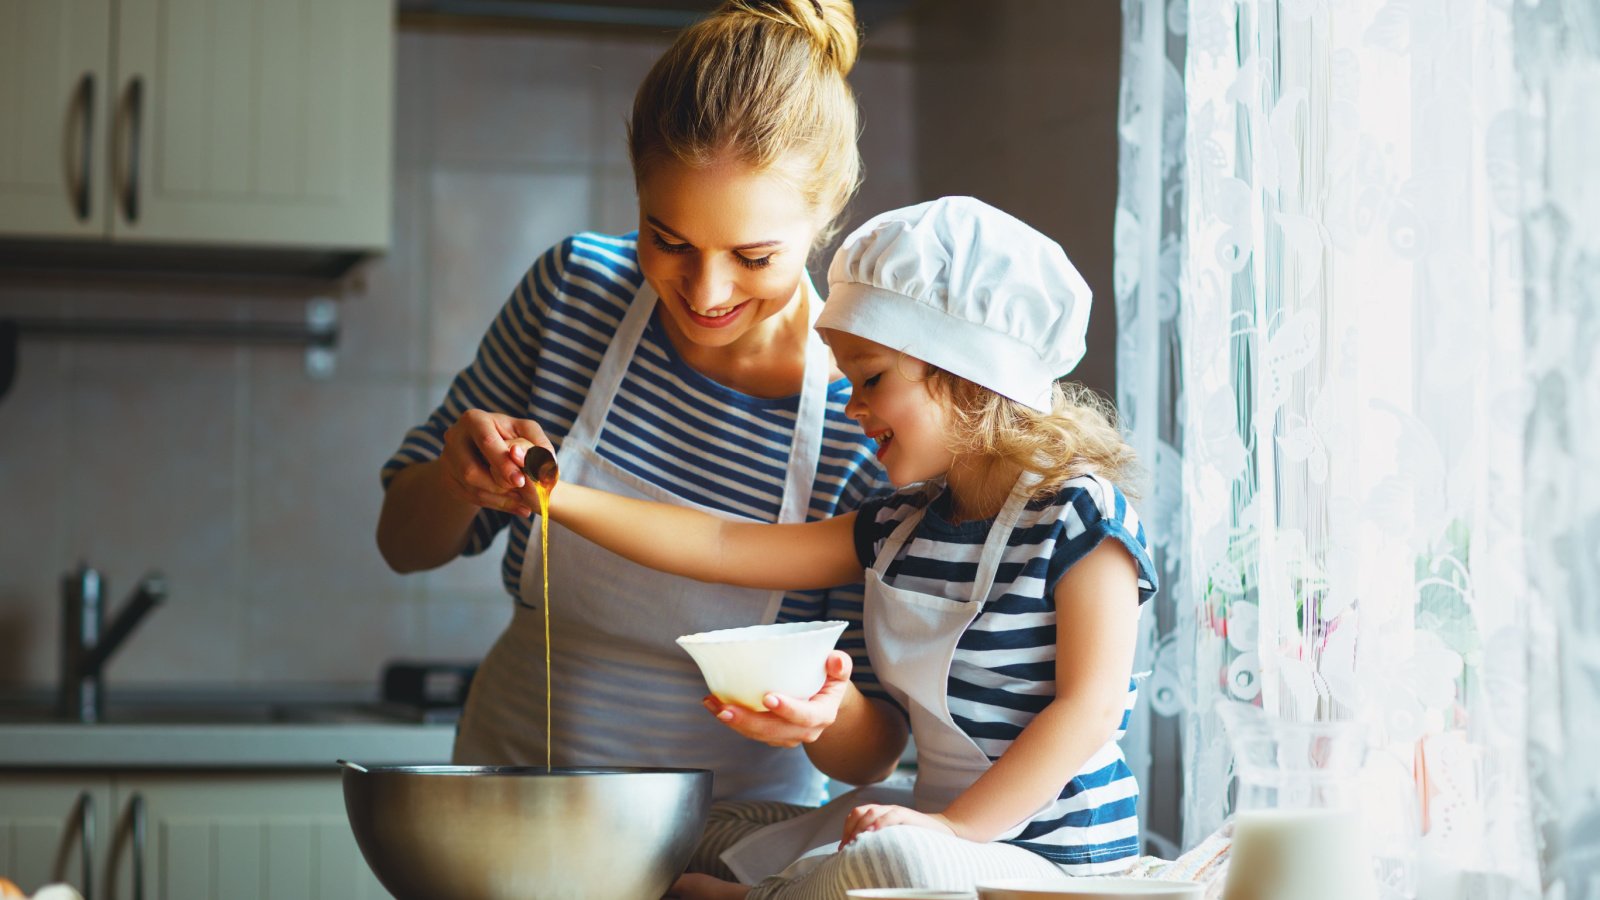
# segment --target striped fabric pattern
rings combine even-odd
[[[973,894],[979,885],[1012,879],[1045,882],[1071,882],[1064,868],[1040,856],[1003,842],[977,843],[913,825],[900,825],[862,834],[836,852],[829,851],[805,857],[782,872],[758,883],[747,895],[745,900],[840,900],[848,891],[865,888],[917,888]],[[1080,874],[1108,875],[1123,872],[1132,860],[1112,861]]]
[[[1056,619],[1052,593],[1063,574],[1105,539],[1116,539],[1137,561],[1140,603],[1154,595],[1158,582],[1141,523],[1125,496],[1110,482],[1090,474],[1068,482],[1055,496],[1030,500],[1009,540],[984,607],[958,642],[948,680],[948,706],[953,720],[991,760],[1000,758],[1026,725],[1055,698]],[[1078,873],[1102,869],[1102,864],[1138,854],[1137,785],[1117,743],[1127,727],[1136,695],[1131,677],[1120,731],[1064,787],[1055,803],[1038,814],[1012,842]],[[967,601],[991,520],[951,523],[949,492],[939,490],[912,536],[883,575],[892,587]],[[869,567],[892,530],[928,498],[920,487],[867,501],[857,517],[857,554]]]
[[[455,377],[445,398],[425,422],[409,430],[381,473],[385,486],[404,467],[439,457],[444,433],[464,411],[475,408],[538,420],[556,448],[571,429],[612,335],[644,281],[637,264],[636,232],[618,237],[582,232],[546,252],[529,269],[487,331],[471,364]],[[598,442],[598,454],[630,473],[714,509],[763,521],[777,520],[798,408],[798,395],[770,400],[745,395],[712,381],[683,363],[654,316],[629,366]],[[807,516],[811,521],[854,509],[870,494],[887,488],[886,478],[859,426],[844,413],[850,383],[842,378],[829,384],[821,456]],[[838,644],[855,658],[858,685],[875,686],[861,629],[862,588],[856,585],[822,591],[788,592],[781,606],[778,621],[841,618],[851,623]],[[516,599],[525,554],[535,523],[492,510],[479,510],[465,552],[470,555],[486,551],[503,529],[510,533],[500,572],[507,591]]]

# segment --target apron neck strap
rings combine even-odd
[[[1035,487],[1041,479],[1037,473],[1022,471],[995,520],[986,539],[972,586],[972,601],[980,605],[985,602],[1012,532]]]
[[[784,496],[777,521],[781,523],[801,523],[807,519],[819,465],[823,431],[825,426],[827,395],[831,367],[828,349],[814,329],[823,305],[806,273],[799,288],[800,302],[805,304],[806,331],[805,338],[805,367],[796,415],[796,423],[787,472]]]
[[[1012,532],[1035,487],[1041,481],[1039,474],[1024,471],[1019,476],[989,531],[982,549],[970,594],[971,601],[981,606],[985,602]],[[910,537],[945,484],[942,479],[924,485],[916,509],[894,529],[875,559],[873,570],[881,579]]]
[[[571,446],[573,451],[596,444],[607,414],[611,407],[630,360],[634,357],[657,301],[657,294],[648,281],[644,281],[619,323],[616,330],[608,344],[591,382],[578,416],[563,441],[557,455],[563,467],[568,463],[560,455]]]

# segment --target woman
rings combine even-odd
[[[508,440],[550,441],[557,448],[563,481],[765,522],[817,520],[852,508],[883,481],[867,441],[844,412],[850,391],[812,327],[822,302],[805,273],[806,258],[827,236],[858,181],[856,108],[845,78],[856,57],[858,37],[849,0],[732,0],[683,33],[647,75],[637,94],[628,133],[641,213],[637,235],[576,234],[542,256],[519,285],[432,417],[412,430],[384,469],[385,497],[378,527],[379,550],[397,572],[423,571],[484,550],[509,525],[502,577],[517,602],[513,620],[478,669],[453,755],[466,764],[544,764],[547,689],[555,765],[684,765],[713,769],[716,800],[777,802],[718,805],[694,868],[721,874],[715,851],[748,830],[822,800],[821,777],[800,747],[826,727],[828,703],[779,697],[770,715],[723,725],[712,713],[722,713],[674,638],[697,631],[786,620],[844,618],[852,624],[839,646],[855,654],[852,678],[874,702],[887,702],[864,657],[860,588],[784,593],[712,586],[637,567],[556,526],[550,528],[551,685],[545,682],[544,610],[534,521]],[[640,616],[639,597],[650,597],[649,616]]]

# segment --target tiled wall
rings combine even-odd
[[[407,427],[427,414],[527,265],[546,247],[579,228],[629,230],[636,220],[622,124],[637,82],[665,44],[661,39],[565,32],[433,29],[402,29],[399,38],[393,251],[352,283],[340,300],[342,337],[334,376],[309,379],[300,351],[210,344],[97,343],[25,339],[15,386],[0,402],[0,688],[54,682],[60,575],[83,559],[104,571],[114,608],[146,568],[165,572],[172,592],[110,664],[111,684],[371,683],[386,658],[472,658],[482,653],[510,613],[498,580],[498,551],[405,578],[388,572],[372,541],[381,495],[377,472]],[[108,277],[42,278],[0,274],[0,315],[214,319],[296,318],[303,314],[304,291],[213,281],[130,282]],[[852,212],[853,219],[917,199],[909,28],[894,23],[874,34],[853,76],[863,107],[867,185]]]

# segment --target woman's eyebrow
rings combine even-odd
[[[645,218],[652,226],[673,236],[686,241],[682,234],[652,215],[647,214]]]
[[[645,219],[653,226],[687,243],[692,243],[681,233],[652,215],[646,214]],[[780,240],[766,240],[738,245],[730,249],[737,251],[760,249],[781,246],[784,242]]]

